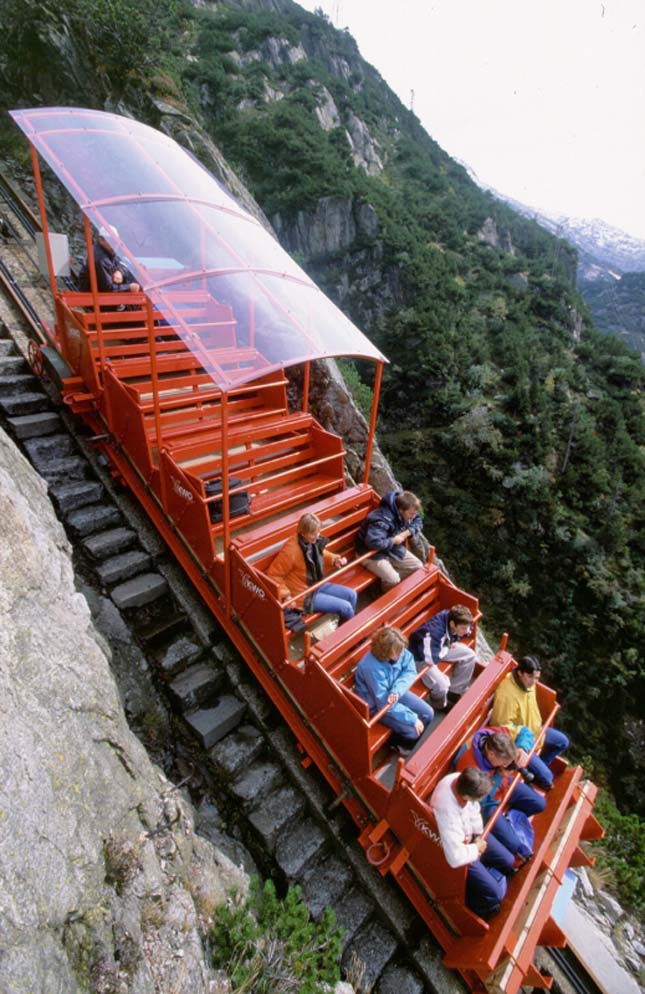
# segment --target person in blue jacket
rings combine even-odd
[[[355,691],[369,706],[371,717],[388,704],[388,711],[379,720],[395,732],[394,746],[403,749],[410,748],[421,735],[434,716],[432,708],[421,698],[409,690],[417,676],[414,658],[407,648],[407,639],[399,629],[386,626],[377,631],[372,638],[369,651],[359,662],[355,676]]]
[[[489,820],[499,805],[502,797],[510,783],[510,775],[515,769],[523,770],[527,765],[528,755],[534,743],[534,736],[526,726],[521,726],[514,740],[506,727],[483,727],[462,745],[455,758],[454,764],[457,771],[461,771],[472,765],[490,775],[492,787],[489,793],[480,802],[484,822]],[[529,817],[544,811],[546,804],[545,797],[523,781],[514,787],[507,804],[506,812],[516,809]],[[491,833],[511,854],[526,858],[530,856],[506,814],[502,814],[497,818]]]
[[[403,578],[422,567],[423,561],[405,546],[406,541],[418,550],[427,548],[427,542],[422,535],[423,521],[420,514],[421,504],[416,495],[407,491],[391,491],[383,497],[378,507],[368,513],[357,533],[355,544],[357,554],[362,555],[368,551],[374,550],[376,554],[363,562],[364,567],[380,578],[383,592],[394,587]]]
[[[419,669],[431,665],[422,679],[431,692],[431,704],[438,710],[444,710],[453,705],[466,690],[471,681],[476,661],[476,653],[463,641],[472,635],[474,619],[470,609],[464,605],[457,604],[432,616],[410,635],[410,648],[414,655]],[[450,677],[436,665],[441,662],[453,664]]]

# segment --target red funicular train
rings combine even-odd
[[[458,970],[472,990],[514,993],[523,985],[550,986],[533,962],[537,945],[564,945],[564,936],[550,913],[566,868],[590,862],[579,843],[601,833],[591,812],[596,791],[578,768],[561,763],[545,811],[533,818],[535,841],[532,863],[512,878],[500,914],[486,922],[464,907],[465,869],[450,869],[441,850],[428,799],[440,777],[451,770],[456,749],[486,720],[494,690],[513,664],[505,645],[487,665],[478,665],[471,688],[443,720],[434,722],[408,760],[393,756],[387,745],[390,733],[353,690],[354,670],[374,631],[385,622],[409,632],[437,610],[462,602],[479,618],[477,599],[455,587],[432,561],[382,596],[361,596],[376,580],[354,553],[354,537],[363,518],[381,500],[368,483],[383,356],[322,293],[261,226],[192,157],[164,135],[126,118],[84,109],[54,108],[12,112],[31,145],[57,319],[46,349],[64,369],[63,399],[99,437],[115,473],[130,487],[294,733],[307,760],[314,762],[356,822],[367,860],[396,879],[445,950],[445,964]],[[359,591],[359,611],[352,620],[315,641],[310,634],[319,619],[308,617],[308,630],[296,636],[285,628],[277,586],[265,569],[304,511],[316,512],[332,550],[350,559],[335,577]],[[128,263],[142,291],[123,295],[98,292],[92,264],[90,293],[59,289],[54,270],[39,168],[39,153],[62,182],[83,212],[88,256],[93,260],[91,222]],[[320,426],[308,410],[310,361],[340,355],[368,358],[378,364],[363,483],[346,487],[342,439]],[[284,370],[297,364],[303,367],[302,409],[289,409]],[[558,708],[553,691],[539,685],[539,703],[547,726]],[[231,500],[243,492],[250,500],[242,515],[231,516]],[[206,485],[221,480],[219,496]],[[420,680],[413,689],[427,694]]]

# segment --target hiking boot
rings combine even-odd
[[[416,744],[416,741],[408,740],[395,736],[390,741],[390,747],[392,751],[403,757],[408,757]]]

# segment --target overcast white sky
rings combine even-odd
[[[528,205],[550,212],[589,218],[598,217],[645,240],[645,0],[389,0],[301,0],[308,11],[320,6],[337,27],[347,27],[357,42],[364,58],[375,66],[408,107],[414,90],[413,109],[428,132],[448,153],[468,164],[482,181]]]

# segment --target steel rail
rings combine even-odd
[[[552,959],[574,989],[575,994],[610,994],[597,984],[587,971],[584,965],[570,948],[562,949],[545,947],[545,951]]]

